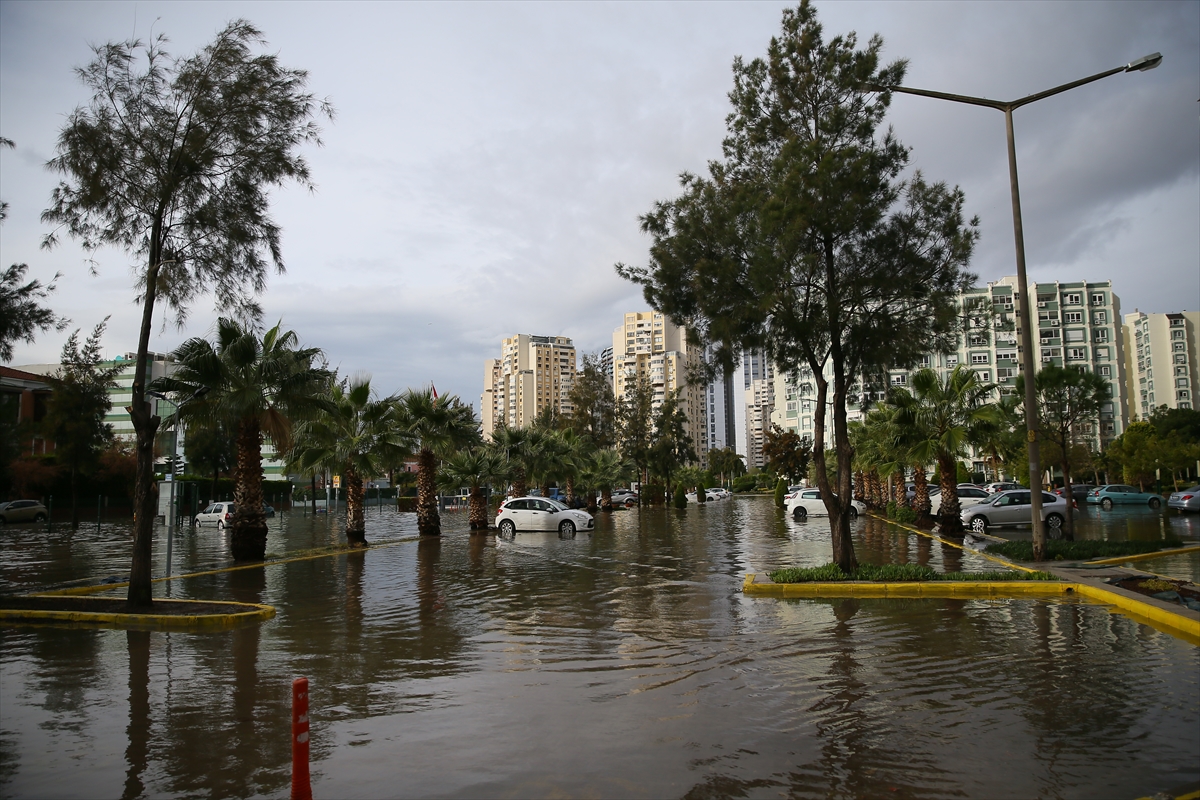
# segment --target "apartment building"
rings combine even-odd
[[[700,349],[688,343],[685,329],[678,327],[658,311],[626,312],[623,325],[615,329],[613,335],[613,377],[614,397],[622,399],[627,389],[642,375],[648,376],[654,391],[654,407],[658,407],[669,393],[678,392],[680,405],[687,418],[687,430],[698,458],[704,464],[709,448],[705,385],[689,380],[693,370],[699,366],[702,357]]]
[[[1113,399],[1102,411],[1098,423],[1079,433],[1100,449],[1123,432],[1130,418],[1123,337],[1117,334],[1121,304],[1109,281],[1096,282],[1060,282],[1029,284],[1039,364],[1076,365],[1097,373],[1109,380]],[[965,291],[959,299],[967,327],[955,350],[947,354],[930,353],[922,357],[915,369],[932,368],[944,376],[961,364],[975,370],[982,381],[997,384],[996,396],[1016,392],[1023,343],[1019,329],[1020,306],[1015,275]],[[777,375],[774,383],[776,407],[771,420],[812,439],[812,416],[815,388],[810,376],[803,371],[793,375]],[[907,386],[913,370],[889,370],[884,378],[889,386]],[[857,405],[847,407],[850,422],[863,418]],[[860,398],[865,387],[860,381],[850,393]],[[826,447],[832,447],[832,424],[826,429]],[[882,399],[884,387],[874,387],[873,399]],[[975,470],[982,468],[982,459],[976,459]]]
[[[763,469],[766,462],[763,450],[766,434],[770,429],[775,402],[775,369],[764,353],[757,351],[748,351],[743,354],[743,376],[745,408],[746,436],[745,453],[747,468]]]
[[[500,359],[486,359],[484,371],[484,390],[481,397],[481,415],[484,434],[489,437],[494,429],[502,424],[515,428],[528,427],[548,406],[563,415],[574,412],[569,397],[577,370],[576,351],[571,339],[566,337],[518,334],[503,340]]]
[[[719,375],[706,385],[705,400],[708,431],[707,437],[709,449],[731,448],[736,451],[737,447],[734,396],[734,372],[727,375]]]
[[[1200,350],[1197,345],[1197,330],[1200,325],[1200,312],[1188,312],[1147,314],[1136,309],[1133,313],[1125,315],[1122,336],[1125,353],[1126,388],[1132,413],[1144,420],[1158,407],[1194,409],[1196,400],[1195,392],[1200,378]]]

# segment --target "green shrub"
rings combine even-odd
[[[654,483],[649,483],[642,485],[639,489],[639,495],[643,505],[654,505],[663,504],[665,500],[665,489],[662,484]]]
[[[914,524],[917,519],[917,514],[913,509],[906,506],[902,506],[896,509],[895,516],[895,521],[902,524]]]
[[[754,489],[756,484],[756,477],[753,475],[743,475],[733,480],[732,489],[733,492],[746,492]]]
[[[889,501],[886,506],[885,512],[888,519],[896,519],[897,508],[897,504],[893,501]]]
[[[1156,552],[1183,544],[1180,540],[1171,538],[1157,541],[1104,541],[1094,540],[1072,541],[1050,540],[1046,541],[1046,557],[1052,560],[1082,560],[1133,555]],[[1010,541],[989,545],[988,552],[1019,561],[1033,561],[1032,541]]]
[[[672,499],[673,506],[677,509],[685,509],[687,506],[687,500],[685,490],[681,485],[675,488]]]
[[[779,508],[785,508],[785,499],[787,491],[787,483],[783,478],[779,478],[776,483],[774,491],[774,499],[775,505]]]

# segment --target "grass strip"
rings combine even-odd
[[[1048,560],[1064,560],[1081,561],[1096,558],[1127,556],[1157,552],[1170,548],[1181,546],[1182,542],[1177,539],[1166,539],[1157,541],[1114,541],[1084,540],[1078,541],[1046,540],[1046,552]],[[1031,541],[1011,541],[1004,543],[990,544],[986,552],[1000,555],[1016,561],[1033,561],[1033,546]]]
[[[861,565],[851,574],[846,574],[835,564],[831,563],[819,567],[805,568],[791,568],[776,570],[768,574],[775,583],[831,582],[855,581],[886,582],[971,581],[990,581],[1061,580],[1054,575],[1043,572],[992,571],[978,572],[960,572],[940,573],[927,566],[912,564]]]

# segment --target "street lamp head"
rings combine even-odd
[[[147,391],[146,394],[164,401],[171,402],[171,400],[165,395],[161,393],[154,391]]]
[[[1145,71],[1153,69],[1159,66],[1164,58],[1161,54],[1156,52],[1133,61],[1128,64],[1125,68],[1125,72],[1138,71]]]

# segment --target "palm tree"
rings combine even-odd
[[[468,450],[460,450],[449,457],[442,463],[438,483],[445,489],[456,489],[465,485],[469,487],[469,527],[471,531],[485,531],[489,528],[487,497],[482,487],[504,475],[504,466],[501,454],[492,446],[481,445]]]
[[[531,468],[536,469],[538,454],[542,440],[541,432],[526,428],[515,428],[500,424],[493,433],[493,440],[502,457],[506,469],[507,479],[511,482],[513,495],[520,498],[527,494]]]
[[[923,369],[913,375],[911,401],[898,408],[896,423],[913,427],[919,434],[909,453],[912,458],[923,463],[938,462],[940,475],[941,503],[939,516],[940,530],[947,533],[962,532],[961,513],[957,492],[957,470],[958,458],[967,454],[969,445],[980,443],[989,426],[999,421],[996,405],[988,401],[995,386],[981,381],[975,372],[959,365],[943,379],[931,369]]]
[[[588,458],[580,479],[590,491],[600,490],[601,494],[601,510],[612,511],[612,499],[611,495],[613,487],[626,481],[635,473],[635,467],[624,459],[616,449],[603,449],[595,452]]]
[[[912,506],[919,520],[926,521],[930,519],[932,506],[928,488],[925,457],[926,453],[923,444],[928,438],[926,432],[922,429],[918,415],[905,414],[905,424],[898,425],[895,434],[895,443],[913,471],[914,497]],[[898,419],[914,401],[912,396],[905,388],[897,388],[889,393],[888,404],[894,419]]]
[[[479,425],[470,406],[465,405],[454,395],[435,396],[431,390],[415,390],[409,389],[400,399],[402,425],[413,439],[418,462],[418,478],[417,521],[419,535],[436,536],[441,534],[436,491],[436,477],[440,460],[479,441]]]
[[[343,475],[347,493],[346,537],[352,547],[366,547],[363,501],[363,481],[386,472],[387,467],[411,453],[413,443],[407,431],[399,423],[397,397],[373,399],[369,377],[357,377],[346,383],[333,383],[329,390],[329,412],[300,424],[288,460],[290,468],[305,474],[326,468]]]
[[[178,368],[173,375],[155,380],[153,389],[172,393],[177,399],[196,398],[180,407],[178,416],[210,425],[226,423],[236,431],[237,460],[233,471],[235,510],[231,526],[230,545],[233,558],[240,561],[262,560],[265,556],[267,530],[262,491],[262,446],[266,435],[280,453],[289,449],[293,424],[328,409],[327,388],[334,374],[315,364],[321,356],[319,348],[300,348],[295,331],[282,331],[279,323],[260,337],[251,326],[244,326],[232,319],[218,319],[215,344],[198,337],[187,340],[173,354]]]

